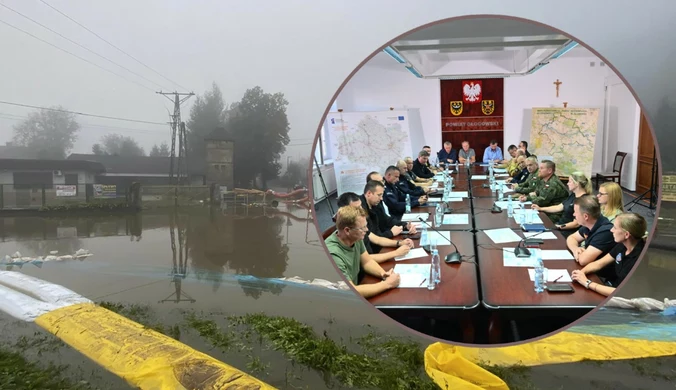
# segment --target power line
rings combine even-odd
[[[84,116],[115,120],[131,122],[150,124],[161,125],[167,125],[167,123],[155,122],[146,121],[140,120],[106,116],[91,114],[59,109],[36,106],[17,103],[2,101],[0,101],[0,104],[12,105],[15,106],[31,108],[47,110],[52,111],[69,113]]]
[[[123,127],[106,126],[88,123],[80,123],[81,128],[92,130],[113,132],[118,133],[122,132],[125,133],[131,133],[135,134],[138,133],[158,135],[164,135],[164,131],[160,130],[140,129],[127,128]],[[24,121],[29,117],[22,117],[10,114],[0,113],[0,119],[15,121]]]
[[[0,19],[0,22],[23,33],[28,35],[38,40],[51,46],[68,54],[88,63],[96,67],[106,71],[121,78],[125,80],[133,83],[154,93],[155,91],[152,89],[135,81],[127,79],[127,78],[108,69],[102,67],[90,61],[70,52],[40,38],[28,32],[10,24]]]
[[[119,51],[158,75],[163,78],[179,87],[184,90],[190,90],[182,86],[176,82],[161,74],[149,66],[134,57],[123,50],[114,45],[91,30],[64,13],[43,0],[39,0],[44,4],[63,16],[70,20],[103,41]]]
[[[161,89],[166,89],[165,87],[143,76],[117,63],[104,56],[99,54],[88,48],[71,39],[27,16],[5,5],[0,3],[0,7],[1,6],[19,15],[28,20],[53,33],[84,49],[101,58],[149,82],[157,86]]]

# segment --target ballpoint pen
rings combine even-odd
[[[560,275],[560,276],[556,278],[553,282],[556,282],[564,276],[562,275]]]
[[[419,287],[423,285],[425,283],[426,279],[426,278],[420,283]]]

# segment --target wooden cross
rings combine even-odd
[[[560,84],[562,84],[562,82],[560,82],[557,78],[556,82],[552,83],[556,85],[556,97],[559,97],[559,88]]]

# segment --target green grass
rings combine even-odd
[[[19,352],[15,352],[0,346],[0,387],[4,390],[69,390],[87,390],[92,388],[88,384],[84,383],[75,383],[62,377],[62,373],[67,366],[57,366],[50,363],[47,367],[42,367],[35,363],[27,361]]]

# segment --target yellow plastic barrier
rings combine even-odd
[[[563,332],[539,341],[514,346],[493,348],[474,348],[455,346],[439,343],[430,344],[425,352],[425,366],[427,374],[442,388],[446,388],[446,382],[451,389],[508,389],[507,385],[494,375],[480,367],[477,363],[506,367],[515,365],[530,366],[577,362],[585,360],[622,360],[676,355],[676,342],[642,340],[567,332]],[[609,329],[618,326],[608,325]]]
[[[442,389],[465,390],[479,390],[483,389],[496,390],[509,390],[509,388],[503,380],[462,356],[457,347],[440,343],[433,343],[425,350],[425,369],[430,378]]]
[[[265,390],[274,388],[261,381],[175,340],[143,326],[124,317],[92,303],[70,305],[54,310],[35,318],[36,323],[108,370],[124,379],[132,385],[142,389],[172,390],[189,389],[258,389]]]

